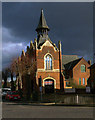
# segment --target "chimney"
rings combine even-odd
[[[88,64],[91,65],[91,60],[88,60]]]

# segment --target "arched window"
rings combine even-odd
[[[51,70],[52,68],[52,57],[49,55],[48,54],[45,58],[45,69],[47,70]]]
[[[86,68],[85,65],[81,65],[81,72],[86,72]]]

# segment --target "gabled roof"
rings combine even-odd
[[[62,55],[62,69],[65,69],[65,66],[64,65],[69,63],[75,60],[79,59],[80,58],[76,55]]]
[[[45,43],[46,40],[50,41],[51,43],[51,41],[48,35],[45,36],[45,35],[41,36],[37,39],[39,39],[38,46],[39,46]]]
[[[65,69],[68,70],[72,70],[74,67],[82,58],[79,58],[79,59],[72,61],[64,65]]]
[[[41,13],[39,23],[36,29],[37,32],[38,30],[44,28],[42,29],[47,29],[49,32],[49,28],[46,22],[46,20],[44,16],[43,9],[41,9]]]
[[[53,45],[53,48],[54,46],[56,50],[58,50],[57,46],[49,39],[48,41]],[[42,48],[40,47],[48,40],[45,40],[45,41],[39,44],[38,45],[38,49]]]

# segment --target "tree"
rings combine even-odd
[[[28,96],[29,94],[28,99],[30,95],[31,96],[32,87],[35,88],[34,84],[36,84],[35,77],[36,77],[36,69],[37,71],[36,64],[37,66],[36,60],[34,54],[35,56],[35,51],[32,50],[32,47],[30,51],[28,47],[27,49],[27,50],[26,54],[23,49],[21,57],[18,58],[13,60],[11,64],[10,71],[11,69],[11,81],[13,81],[13,74],[17,75],[16,76],[16,82],[17,88],[20,92],[22,90],[22,86],[24,87],[26,87],[26,91],[25,94],[26,92]],[[25,92],[25,89],[23,89],[24,90]],[[34,77],[31,77],[32,76]],[[23,85],[24,83],[24,86]]]
[[[11,90],[14,91],[15,90],[15,86],[14,83],[13,78],[15,74],[15,69],[16,63],[16,59],[14,59],[11,64],[10,66],[10,70],[11,80]]]
[[[2,87],[6,88],[7,86],[7,79],[9,76],[9,68],[4,68],[6,69],[3,69],[2,73],[2,77],[4,80],[4,86]]]

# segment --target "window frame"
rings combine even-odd
[[[79,85],[81,85],[81,78],[79,78]]]
[[[82,64],[81,67],[81,73],[87,72],[86,71],[86,65]]]
[[[85,78],[83,78],[83,85],[85,85]]]
[[[45,70],[52,70],[53,68],[53,61],[52,63],[53,60],[51,55],[50,54],[46,54],[44,59],[45,65]]]

